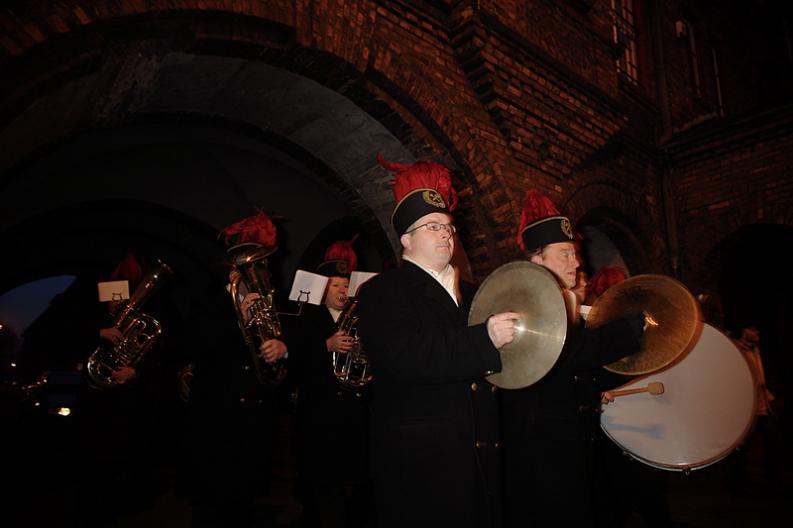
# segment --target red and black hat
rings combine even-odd
[[[136,286],[143,274],[143,261],[137,257],[131,252],[128,252],[117,265],[111,274],[111,280],[113,281],[128,280],[131,287]]]
[[[597,298],[611,287],[627,279],[627,274],[622,268],[611,266],[607,266],[600,269],[590,280],[587,285],[588,293]]]
[[[326,251],[324,256],[324,260],[317,268],[316,273],[328,277],[348,277],[357,268],[357,256],[352,246],[359,236],[355,235],[350,241],[337,241],[331,244]]]
[[[450,214],[457,207],[457,194],[452,185],[451,171],[443,165],[432,162],[420,161],[409,165],[386,161],[378,153],[377,158],[378,163],[385,168],[395,173],[392,182],[396,201],[396,205],[392,214],[392,223],[397,234],[402,235],[417,220],[423,216],[431,213],[438,212]]]
[[[544,194],[536,189],[530,189],[525,196],[520,225],[518,232],[518,243],[521,248],[527,251],[533,251],[549,244],[563,242],[572,242],[574,237],[570,219],[560,214],[553,202]]]
[[[255,244],[262,247],[263,251],[267,256],[277,250],[277,244],[276,227],[268,216],[260,210],[257,210],[256,214],[230,225],[222,230],[220,234],[223,238],[223,242],[227,246],[229,253],[246,244],[251,245]]]

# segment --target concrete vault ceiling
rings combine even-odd
[[[391,160],[410,161],[412,156],[383,125],[343,95],[310,79],[255,60],[173,51],[147,54],[132,46],[90,73],[68,79],[18,108],[0,131],[0,228],[20,242],[32,238],[28,230],[41,223],[41,218],[98,203],[126,204],[132,217],[118,220],[118,227],[131,232],[147,223],[139,218],[153,206],[180,216],[182,224],[195,222],[209,233],[252,213],[256,206],[282,217],[289,235],[283,244],[282,275],[290,275],[322,229],[345,218],[357,218],[369,237],[364,251],[375,268],[380,266],[381,257],[397,246],[395,238],[387,239],[392,203],[388,174],[373,161],[379,151]],[[40,259],[23,252],[18,261],[5,265],[30,270]],[[80,231],[98,223],[90,216],[72,229]],[[2,286],[11,288],[15,273]]]

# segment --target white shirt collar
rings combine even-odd
[[[338,318],[340,317],[341,311],[330,307],[330,306],[325,305],[328,310],[333,318],[334,322],[338,322]]]
[[[404,254],[401,258],[417,266],[429,274],[439,282],[449,294],[452,298],[455,304],[459,306],[459,304],[456,292],[456,273],[454,267],[448,264],[439,272],[424,266]]]

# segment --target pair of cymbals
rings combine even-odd
[[[567,309],[562,291],[554,275],[545,268],[528,261],[515,261],[499,267],[486,278],[476,293],[469,312],[468,325],[483,323],[490,315],[508,311],[519,313],[514,340],[500,349],[503,370],[486,378],[497,387],[509,389],[525,388],[539,381],[553,368],[561,355],[567,334]],[[646,312],[650,319],[638,353],[606,366],[612,372],[628,375],[639,375],[659,370],[670,364],[692,347],[700,327],[699,307],[695,299],[683,285],[670,277],[646,274],[630,278],[610,288],[593,305],[587,319],[587,327],[596,327],[632,313]]]

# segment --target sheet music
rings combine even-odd
[[[307,302],[311,304],[318,305],[322,304],[322,298],[328,281],[328,277],[309,272],[302,270],[297,270],[289,296],[289,300],[300,302]]]

